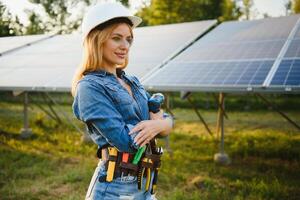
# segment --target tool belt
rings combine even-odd
[[[130,175],[133,176],[137,176],[138,184],[138,189],[142,189],[143,178],[146,178],[145,189],[148,191],[150,187],[150,183],[152,179],[152,186],[151,193],[153,194],[156,188],[157,178],[159,169],[161,165],[161,158],[163,151],[161,147],[156,147],[156,143],[155,139],[152,139],[145,149],[140,149],[136,154],[132,154],[125,152],[120,152],[114,147],[107,147],[108,153],[108,158],[106,162],[105,167],[107,172],[106,176],[99,177],[99,182],[111,182],[113,179]],[[98,149],[97,156],[98,154],[99,159],[101,154],[102,149]]]

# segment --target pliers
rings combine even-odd
[[[153,165],[153,162],[151,158],[144,157],[142,160],[140,170],[138,173],[138,189],[142,189],[143,181],[144,174],[146,173],[146,177],[145,190],[148,191],[150,187],[151,179],[151,169]],[[148,146],[146,153],[146,154],[150,151],[151,154],[151,148]]]

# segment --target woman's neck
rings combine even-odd
[[[116,70],[117,72],[117,67],[115,66],[103,66],[103,69],[108,72],[114,74],[116,77],[117,75]]]

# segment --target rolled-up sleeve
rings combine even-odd
[[[170,119],[172,124],[172,129],[174,126],[174,117],[168,113],[164,112],[163,115],[163,117],[164,119],[169,118]],[[148,102],[151,97],[151,94],[147,91],[146,90],[146,94],[148,98]]]
[[[82,121],[91,125],[104,137],[105,137],[108,143],[116,147],[119,151],[126,152],[135,152],[136,149],[134,147],[133,140],[128,133],[135,126],[132,124],[126,124],[118,110],[117,110],[113,101],[107,93],[103,86],[99,84],[88,81],[80,81],[77,87],[77,93],[74,100],[73,108],[75,116]]]

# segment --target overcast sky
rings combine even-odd
[[[284,5],[287,0],[254,0],[254,4],[253,9],[257,19],[262,17],[264,13],[266,13],[270,16],[274,17],[281,16],[285,15],[285,9]],[[23,11],[26,9],[33,9],[37,12],[41,14],[42,14],[41,7],[35,4],[31,4],[26,0],[0,0],[0,1],[8,7],[10,11],[13,15],[18,15],[21,21],[22,22],[26,24],[27,22],[27,16],[25,12]],[[142,1],[143,0],[131,0],[132,10],[133,10],[139,6]]]

